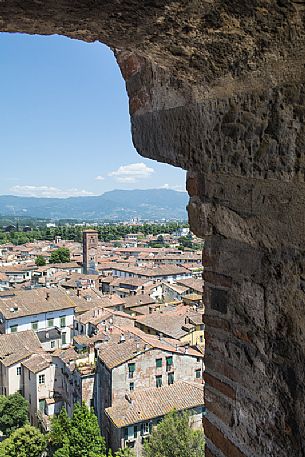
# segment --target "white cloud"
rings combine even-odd
[[[97,176],[96,176],[95,180],[101,181],[105,179],[103,176],[99,175]]]
[[[60,198],[64,198],[73,196],[87,196],[94,195],[93,192],[73,188],[71,189],[61,189],[56,187],[48,186],[43,186],[21,185],[17,185],[10,188],[10,192],[16,195],[20,196],[35,197]]]
[[[116,170],[109,173],[108,176],[113,176],[118,182],[129,183],[133,183],[139,180],[144,179],[150,177],[155,170],[152,168],[147,167],[144,163],[136,163],[122,166],[121,166]]]
[[[163,185],[159,188],[163,189],[167,189],[174,190],[181,192],[184,192],[185,190],[185,188],[181,185],[170,185],[166,183],[166,184]]]

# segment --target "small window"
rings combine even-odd
[[[10,332],[13,333],[17,332],[18,328],[18,325],[12,325],[14,326],[10,326]]]
[[[196,379],[200,379],[201,377],[201,369],[197,369],[196,371],[195,369],[195,373]]]
[[[156,368],[161,368],[162,366],[162,358],[158,358],[157,360],[156,358]]]
[[[141,431],[142,435],[146,435],[150,433],[151,429],[149,422],[145,422],[141,424]]]
[[[55,319],[51,318],[47,320],[47,326],[50,327],[54,327],[54,320]]]
[[[134,377],[135,367],[135,363],[132,363],[128,364],[128,366],[129,378],[133,378]]]
[[[166,370],[168,371],[172,369],[173,363],[173,358],[172,356],[168,356],[167,358],[166,356]]]
[[[156,375],[156,387],[158,388],[162,386],[162,375],[158,375],[157,377]]]
[[[125,427],[124,430],[124,439],[125,441],[128,440],[128,427]]]
[[[135,426],[134,427],[134,437],[136,440],[137,437],[138,429],[137,425]]]
[[[203,343],[204,341],[204,337],[202,336],[200,336],[200,342]]]
[[[55,341],[51,341],[50,345],[52,349],[55,348]]]
[[[166,364],[168,365],[172,365],[173,363],[173,357],[171,356],[167,357],[166,358]]]
[[[42,385],[40,384],[45,384],[45,375],[43,374],[41,375],[39,375],[39,384]]]
[[[130,391],[134,391],[135,387],[134,382],[131,382],[129,385],[129,389]]]
[[[66,343],[66,332],[63,332],[61,335],[62,341],[62,345],[65,345]]]
[[[61,316],[60,319],[60,327],[62,328],[66,327],[66,316]]]
[[[21,367],[17,367],[17,375],[20,376],[21,374]]]
[[[31,326],[32,330],[36,331],[38,328],[38,321],[35,321],[31,323]]]
[[[170,373],[168,373],[168,385],[170,385],[174,383],[174,373],[172,372]]]

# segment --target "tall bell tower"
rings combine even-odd
[[[97,267],[98,261],[97,263],[98,245],[98,232],[92,229],[88,229],[83,231],[83,270],[85,274],[93,274],[97,272]]]

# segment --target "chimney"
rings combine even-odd
[[[125,335],[123,334],[120,335],[120,339],[119,343],[124,343],[126,340]]]
[[[47,292],[46,295],[46,300],[49,300],[50,296],[49,292]]]
[[[93,364],[95,359],[95,349],[94,344],[89,344],[89,363]]]
[[[132,403],[132,399],[130,395],[129,394],[125,394],[125,398],[131,405]]]
[[[77,289],[77,297],[81,296],[80,295],[80,291],[81,290]]]

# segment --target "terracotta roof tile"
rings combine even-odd
[[[44,353],[36,353],[38,354],[33,354],[28,358],[23,361],[22,360],[22,365],[32,372],[37,373],[49,367],[52,361],[52,357],[48,354]]]
[[[9,366],[21,361],[35,353],[43,352],[43,349],[37,336],[32,330],[0,335],[0,361],[4,366]]]
[[[49,311],[62,310],[75,307],[75,304],[71,300],[67,294],[60,289],[54,288],[47,289],[43,288],[38,288],[30,290],[21,290],[15,291],[10,295],[0,295],[0,311],[6,319],[13,319],[19,317],[28,316],[34,314],[49,312]]]
[[[111,420],[115,426],[119,428],[145,421],[158,417],[162,417],[174,409],[178,411],[189,409],[204,405],[204,388],[203,384],[191,383],[190,382],[178,381],[171,385],[158,388],[153,388],[132,392],[129,397],[122,401],[115,402],[113,406],[105,409],[106,414]]]

